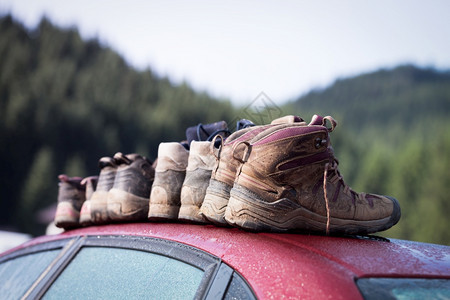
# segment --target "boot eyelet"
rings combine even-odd
[[[315,148],[317,149],[323,146],[324,145],[326,145],[327,141],[326,139],[316,138],[315,141]]]
[[[322,139],[320,138],[316,138],[315,141],[315,148],[317,149],[321,147],[321,145]]]

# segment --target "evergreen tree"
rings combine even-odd
[[[21,230],[34,234],[40,234],[47,224],[40,224],[37,215],[38,211],[52,204],[56,204],[57,194],[57,180],[54,168],[52,151],[48,148],[42,148],[37,153],[23,186],[20,190],[21,194],[18,205],[15,211],[15,216],[17,221],[17,224]]]

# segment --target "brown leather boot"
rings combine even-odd
[[[401,216],[398,201],[391,197],[355,192],[346,185],[338,169],[338,162],[334,156],[329,137],[329,132],[333,131],[337,124],[333,118],[314,116],[312,125],[280,128],[274,127],[261,133],[245,145],[247,154],[234,185],[225,215],[226,222],[250,230],[280,232],[290,230],[298,230],[325,233],[354,234],[365,234],[385,230],[396,224]],[[331,128],[326,127],[327,120],[331,123]],[[317,125],[322,120],[322,124]]]
[[[90,203],[91,221],[94,224],[103,224],[108,223],[109,219],[107,211],[107,199],[109,190],[113,187],[116,174],[117,170],[117,165],[114,159],[110,157],[103,157],[99,160],[99,164],[100,172],[99,177],[96,189],[92,195]]]
[[[211,140],[217,135],[224,138],[230,134],[225,120],[213,123],[205,124],[200,124],[186,128],[186,141],[179,143],[172,142],[166,143],[160,143],[158,151],[158,162],[156,168],[155,181],[153,185],[150,197],[150,206],[148,218],[153,221],[161,221],[177,219],[181,209],[181,220],[203,223],[204,219],[198,212],[198,208],[202,203],[207,183],[211,175],[212,163],[208,151],[209,147],[205,148],[205,144],[211,144]],[[187,179],[183,192],[182,189],[185,179]],[[195,143],[205,141],[204,143],[197,144]],[[192,153],[192,158],[191,155],[189,149]]]
[[[215,159],[213,146],[214,142],[206,141],[192,141],[190,148],[188,162],[186,170],[186,176],[182,185],[180,198],[181,202],[180,210],[178,215],[178,219],[189,222],[202,223],[208,223],[204,217],[200,212],[200,208],[203,202],[215,162]]]
[[[227,226],[228,224],[224,218],[225,211],[230,197],[230,191],[234,184],[236,173],[242,162],[242,158],[245,147],[242,143],[247,143],[254,137],[267,129],[275,126],[279,126],[283,127],[295,123],[299,126],[306,126],[302,119],[296,116],[286,116],[275,120],[270,124],[250,127],[237,131],[230,135],[223,143],[218,152],[217,158],[206,193],[204,201],[201,208],[201,212],[209,221],[218,225]]]
[[[136,221],[146,221],[148,212],[148,200],[155,173],[151,162],[146,158],[138,154],[131,154],[125,155],[119,152],[114,155],[114,160],[118,163],[117,171],[113,186],[108,193],[107,204],[108,217],[113,221],[119,222]]]
[[[54,220],[57,227],[67,229],[78,227],[80,226],[79,220],[81,208],[85,200],[85,187],[81,184],[82,178],[78,177],[69,177],[63,174],[58,176],[59,180],[58,202]]]
[[[186,173],[186,169],[188,164],[189,151],[180,143],[174,142],[168,142],[166,143],[160,143],[158,150],[158,160],[155,172],[155,179],[151,189],[148,218],[153,221],[164,220],[170,220],[177,219],[180,206],[180,196],[181,190]]]
[[[86,194],[86,199],[82,206],[80,213],[80,224],[83,226],[88,226],[92,224],[91,217],[91,200],[92,196],[95,191],[98,181],[98,176],[91,176],[84,178],[81,182],[82,185],[85,186]]]

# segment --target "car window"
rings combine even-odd
[[[60,253],[60,249],[51,250],[34,253],[20,256],[0,263],[0,294],[2,299],[20,299],[42,273],[45,269],[56,257]]]
[[[408,278],[363,278],[356,281],[364,299],[445,299],[450,299],[450,280],[446,279],[430,279]]]
[[[225,295],[224,298],[226,300],[231,300],[235,299],[246,300],[255,299],[255,296],[246,283],[237,273],[234,273],[232,278]]]
[[[18,299],[22,297],[29,299],[107,299],[126,298],[137,299],[141,298],[164,299],[256,299],[252,290],[242,277],[218,257],[192,246],[164,239],[134,236],[86,236],[53,241],[23,248],[0,258],[0,299]]]
[[[141,298],[166,299],[193,299],[203,277],[203,271],[191,265],[173,258],[153,253],[136,250],[118,248],[96,247],[83,247],[77,255],[59,276],[44,295],[44,299],[97,299],[128,298],[137,299]]]

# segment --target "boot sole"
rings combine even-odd
[[[148,219],[151,221],[165,221],[177,219],[180,208],[179,206],[172,206],[165,204],[152,203],[151,202],[150,207],[148,214]]]
[[[205,196],[207,187],[208,187],[211,176],[211,170],[203,169],[199,168],[192,171],[187,171],[186,174],[185,180],[182,186],[180,196],[180,204],[181,202],[180,210],[178,215],[178,219],[183,221],[200,224],[205,224],[209,223],[200,211],[200,209],[204,201]]]
[[[201,214],[200,209],[198,206],[194,205],[184,205],[182,204],[179,211],[178,218],[179,220],[187,222],[201,224],[205,224],[209,223],[204,217],[202,213]]]
[[[107,212],[110,219],[114,221],[144,221],[147,217],[149,204],[149,200],[146,198],[136,196],[125,191],[113,188],[109,191],[107,201]]]
[[[103,224],[108,222],[109,218],[107,212],[107,203],[108,191],[95,191],[92,196],[91,199],[91,222],[94,224]]]
[[[62,202],[58,203],[55,215],[55,226],[59,227],[60,228],[65,228],[65,229],[78,227],[80,226],[79,221],[80,213],[74,209],[72,205],[70,203],[66,202]]]
[[[92,224],[91,219],[91,200],[86,200],[83,205],[81,210],[80,215],[79,221],[82,226],[90,226],[88,225]]]
[[[202,189],[190,186],[183,185],[180,196],[181,202],[180,211],[179,209],[178,219],[183,221],[196,223],[203,224],[209,223],[200,211],[200,207],[201,207],[206,193],[206,189]]]
[[[261,198],[244,187],[235,184],[231,192],[230,200],[225,213],[225,219],[230,225],[235,226],[251,231],[265,231],[276,232],[299,231],[325,233],[327,221],[326,217],[310,211],[303,207],[285,198],[271,203],[263,201]],[[329,231],[332,234],[367,234],[385,230],[391,227],[397,222],[400,217],[400,209],[398,203],[395,199],[390,198],[394,203],[394,212],[391,217],[369,221],[361,221],[345,219],[340,219],[331,217]]]
[[[167,189],[162,186],[157,185],[153,184],[149,200],[149,209],[147,218],[151,221],[165,221],[174,220],[178,218],[178,214],[180,209],[180,195],[175,192],[168,192]],[[181,191],[181,185],[178,189],[177,185],[173,187],[173,191]]]
[[[225,220],[224,216],[229,201],[230,195],[231,186],[217,180],[211,179],[202,205],[200,211],[207,220],[219,226],[228,226],[228,224]]]

